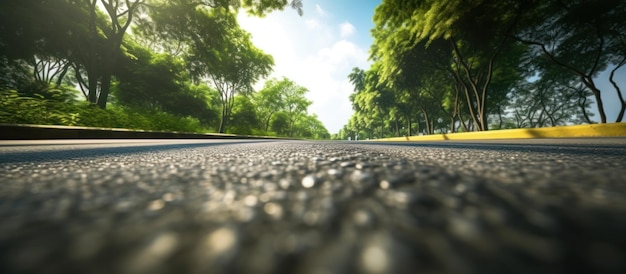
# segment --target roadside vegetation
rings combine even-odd
[[[343,139],[359,135],[359,139],[511,128],[541,127],[591,123],[595,112],[599,123],[613,122],[608,121],[601,95],[610,94],[621,104],[614,122],[623,122],[626,109],[626,101],[623,94],[624,80],[617,76],[626,63],[626,1],[613,0],[597,1],[580,0],[566,1],[550,0],[546,1],[490,0],[473,1],[455,0],[427,1],[384,0],[375,10],[373,35],[374,42],[370,50],[371,68],[354,68],[348,77],[355,87],[351,96],[354,112],[348,123],[332,138]],[[611,84],[599,86],[600,81]]]
[[[130,0],[54,0],[40,1],[4,0],[0,4],[0,123],[66,125],[194,132],[214,132],[279,136],[323,139],[331,137],[317,117],[306,112],[311,103],[305,96],[308,90],[287,79],[270,79],[261,90],[254,90],[255,83],[269,75],[274,64],[272,56],[265,53],[252,44],[250,34],[240,28],[236,20],[236,12],[247,12],[260,16],[270,11],[289,7],[301,14],[302,0],[239,1],[223,0],[200,1]]]

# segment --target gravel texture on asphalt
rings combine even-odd
[[[405,145],[338,142],[304,142],[291,141],[205,146],[181,146],[176,149],[144,149],[128,152],[108,151],[92,157],[78,150],[60,152],[30,161],[0,156],[0,273],[400,273],[626,273],[626,147],[605,147],[494,145]]]

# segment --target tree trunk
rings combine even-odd
[[[394,121],[395,127],[395,131],[394,135],[396,136],[400,136],[399,122],[397,118],[395,118]]]
[[[501,107],[502,106],[498,105],[498,116],[499,120],[498,129],[502,129],[503,120],[502,116],[502,112]]]
[[[412,132],[412,123],[411,116],[409,115],[407,115],[407,136],[411,136]]]
[[[56,84],[57,87],[61,86],[63,80],[69,69],[71,65],[70,62],[66,62],[68,63],[63,66],[62,70],[57,79]]]
[[[586,78],[585,80],[586,77],[581,76],[582,79],[585,84],[592,92],[595,98],[598,110],[598,112],[600,116],[601,123],[606,123],[607,121],[606,115],[604,110],[603,103],[601,96],[601,92],[595,85],[592,79],[589,82]]]
[[[88,81],[89,84],[88,89],[88,101],[93,104],[97,104],[98,96],[97,97],[98,85],[98,77],[95,72],[91,71],[91,73],[88,69],[87,73]]]
[[[102,80],[101,85],[100,93],[97,102],[97,104],[100,108],[105,109],[110,91],[112,76],[109,72],[107,75],[103,76]]]
[[[273,115],[273,113],[270,113],[267,118],[265,122],[265,127],[264,125],[265,131],[266,132],[268,132],[270,124],[271,118]]]
[[[92,0],[88,2],[89,6],[90,13],[89,22],[89,34],[90,36],[87,42],[88,44],[89,52],[87,53],[86,60],[85,68],[87,73],[88,81],[88,94],[87,99],[90,103],[95,104],[97,103],[97,99],[98,81],[99,76],[96,72],[96,39],[98,36],[96,21],[97,14],[96,13],[97,4],[97,0]]]
[[[430,123],[430,118],[428,114],[425,110],[422,110],[423,112],[425,124],[425,133],[428,134],[432,134],[432,125]]]
[[[615,82],[614,77],[615,72],[626,63],[626,57],[623,58],[621,62],[612,69],[610,75],[609,80],[613,86],[616,92],[621,104],[621,107],[618,115],[616,119],[616,122],[622,122],[626,108],[626,102],[623,97],[621,90],[618,84]]]
[[[489,129],[487,115],[485,115],[485,108],[481,109],[480,124],[480,131],[488,131]]]
[[[226,107],[227,109],[226,104],[222,104],[222,108],[221,119],[218,131],[220,133],[225,133],[226,121],[227,118]]]

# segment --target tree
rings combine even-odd
[[[282,112],[277,112],[272,120],[270,127],[273,132],[280,136],[288,136],[290,128],[289,127],[289,116],[286,112],[280,111]]]
[[[111,81],[118,58],[122,54],[120,48],[126,32],[143,1],[117,0],[63,0],[41,1],[22,1],[8,0],[3,3],[2,10],[16,12],[8,17],[2,25],[7,29],[6,36],[0,39],[0,44],[8,46],[8,55],[14,58],[32,60],[35,75],[43,81],[51,82],[55,77],[58,85],[71,66],[76,72],[78,82],[81,86],[88,101],[104,108],[110,91]],[[98,4],[105,9],[102,12]]]
[[[89,86],[88,100],[105,109],[110,89],[112,76],[119,56],[123,38],[137,13],[146,0],[99,0],[110,20],[109,28],[103,31],[107,49],[102,52],[104,56],[95,56],[95,39],[99,34],[96,24],[97,9],[96,0],[84,0],[89,6],[90,15],[89,28],[91,35],[89,42],[89,53],[86,57],[85,67],[89,78],[88,86]],[[229,10],[231,6],[246,8],[249,13],[261,16],[270,10],[281,9],[288,4],[286,0],[277,0],[256,2],[251,0],[236,1],[228,0],[209,0],[200,2],[182,1],[191,6],[202,5],[224,11],[232,16]],[[224,131],[225,123],[229,117],[232,106],[233,91],[224,91],[225,81],[223,75],[219,77],[212,77],[217,88],[224,100],[222,114],[222,123],[220,127],[220,132]],[[226,60],[219,58],[225,62],[232,61],[242,70],[249,68],[244,56],[232,54],[231,58],[235,60]],[[290,5],[302,15],[302,0],[293,0]],[[268,57],[257,54],[253,57],[258,62],[268,63]],[[250,70],[255,70],[262,75],[268,72],[260,72],[262,66],[258,66]],[[241,73],[250,76],[255,74],[248,70]],[[231,36],[226,39],[236,39],[240,33],[235,33],[235,36]],[[240,83],[241,87],[233,88],[242,88],[246,84]],[[97,60],[104,61],[98,64]],[[219,50],[229,50],[223,48]],[[231,67],[231,77],[233,70]],[[99,74],[95,78],[94,74]],[[228,22],[232,20],[224,20]],[[248,41],[248,45],[252,44]]]
[[[275,79],[271,79],[265,83],[264,88],[252,96],[252,100],[256,107],[257,112],[261,120],[262,126],[265,132],[272,131],[278,135],[285,135],[291,137],[303,137],[320,139],[329,137],[327,130],[315,115],[309,115],[307,109],[313,103],[306,98],[307,89],[297,84],[291,80],[283,77],[281,80]]]
[[[440,1],[414,1],[409,3],[399,0],[386,0],[376,8],[374,19],[376,26],[373,32],[375,39],[374,56],[386,62],[393,59],[395,55],[409,52],[419,44],[426,48],[440,41],[445,41],[453,59],[443,59],[450,61],[451,68],[443,68],[452,73],[457,84],[462,88],[470,115],[479,130],[487,130],[488,100],[497,58],[513,43],[510,37],[518,17],[521,5],[516,1],[497,1],[493,0],[473,1],[452,0]],[[402,71],[402,67],[394,68],[393,63],[387,63],[384,75]]]
[[[78,62],[77,56],[83,42],[88,35],[85,24],[89,17],[89,13],[86,7],[76,0],[29,1],[7,0],[0,2],[0,55],[7,61],[2,64],[10,65],[15,69],[17,64],[22,67],[30,70],[34,81],[44,82],[60,86],[72,65]]]
[[[112,78],[119,58],[122,53],[121,48],[124,37],[136,14],[144,0],[137,0],[133,1],[129,0],[99,0],[83,0],[82,3],[88,7],[89,17],[87,24],[89,32],[89,36],[87,40],[87,47],[81,51],[81,55],[82,59],[81,66],[75,66],[76,70],[84,69],[88,78],[86,82],[82,77],[78,77],[80,85],[88,90],[87,95],[88,101],[105,109],[110,91]],[[103,7],[108,21],[106,25],[97,24],[99,16],[99,8],[98,3]],[[99,44],[102,48],[98,48]]]
[[[354,92],[359,92],[364,90],[365,88],[365,72],[364,70],[357,67],[354,67],[351,72],[348,76],[349,81],[353,84],[354,88]]]
[[[254,105],[248,96],[237,95],[237,99],[235,104],[233,107],[233,113],[231,117],[231,126],[229,129],[229,133],[240,134],[256,134],[259,128],[260,122],[259,118],[257,114],[256,109]]]
[[[294,0],[289,3],[285,0],[253,1],[211,0],[192,1],[188,0],[177,1],[149,0],[75,0],[27,1],[7,0],[0,3],[0,9],[2,10],[0,46],[9,58],[30,58],[36,54],[44,55],[32,60],[37,74],[47,81],[51,81],[53,77],[62,78],[71,66],[76,72],[75,77],[89,102],[96,104],[102,108],[106,107],[112,81],[117,68],[117,61],[125,54],[122,45],[128,30],[147,3],[153,9],[161,8],[164,13],[171,12],[169,3],[176,2],[188,10],[194,11],[197,6],[202,6],[229,10],[233,8],[245,8],[249,13],[261,16],[272,10],[281,9],[288,5],[302,12],[302,0]],[[61,71],[54,75],[49,72]],[[144,13],[144,19],[149,13]]]
[[[390,118],[389,114],[395,104],[396,96],[387,83],[382,81],[379,72],[379,63],[374,63],[368,71],[364,71],[358,68],[354,68],[352,72],[348,75],[348,79],[353,83],[355,92],[349,96],[352,102],[355,112],[363,115],[358,115],[367,126],[365,127],[370,131],[369,135],[373,135],[376,127],[379,136],[385,135],[385,125],[389,123],[385,119]]]
[[[517,127],[539,127],[586,123],[591,123],[590,116],[594,114],[589,113],[590,101],[586,99],[593,95],[588,89],[578,82],[575,75],[568,73],[563,73],[563,69],[544,62],[541,77],[536,79],[532,82],[526,81],[517,85],[511,95],[511,104],[510,108]]]
[[[517,40],[532,46],[538,55],[544,56],[554,64],[568,71],[577,77],[581,83],[594,94],[601,122],[606,124],[607,120],[601,96],[602,92],[598,87],[595,79],[601,71],[610,68],[609,80],[613,86],[620,101],[621,108],[616,121],[622,121],[626,107],[626,102],[619,86],[614,78],[615,72],[626,64],[626,37],[623,30],[626,20],[623,12],[626,8],[626,2],[617,0],[597,1],[580,0],[564,1],[533,1],[517,25],[515,36]]]
[[[288,116],[288,136],[294,137],[295,131],[295,126],[297,121],[305,116],[308,108],[313,102],[305,98],[305,94],[309,91],[307,89],[301,86],[297,85],[289,80],[284,79],[289,82],[286,89],[283,90],[284,110],[283,110]]]
[[[285,109],[284,97],[287,89],[292,88],[294,83],[285,78],[282,80],[272,79],[266,82],[263,88],[253,96],[253,101],[257,109],[257,113],[258,113],[262,122],[264,131],[268,132],[270,127],[270,123],[275,113]]]
[[[132,42],[127,42],[125,46],[128,56],[124,56],[119,62],[116,74],[117,80],[112,90],[115,97],[120,103],[145,109],[160,110],[181,116],[192,116],[200,120],[207,126],[218,119],[217,111],[212,106],[213,97],[217,96],[217,91],[211,90],[206,84],[202,87],[192,85],[184,63],[182,59],[168,54],[160,53],[154,53]]]
[[[215,9],[224,9],[233,14],[242,9],[251,14],[262,17],[267,13],[274,10],[281,10],[286,6],[290,6],[302,16],[302,0],[265,0],[261,1],[249,0],[179,0],[175,1],[155,0],[147,0],[147,16],[139,17],[133,31],[142,44],[158,52],[166,52],[177,56],[185,54],[192,43],[199,43],[198,39],[202,37],[220,37],[226,32],[227,26],[221,25],[218,20],[209,28],[189,32],[188,26],[195,24],[197,20],[202,20],[202,14],[196,13],[198,9],[208,10]],[[208,40],[203,43],[209,45]],[[201,36],[198,31],[203,32]]]
[[[201,15],[195,25],[189,26],[189,31],[198,31],[198,38],[191,47],[187,60],[192,76],[198,81],[209,81],[220,94],[221,112],[221,121],[218,132],[225,132],[235,100],[235,94],[251,94],[253,90],[253,84],[270,73],[273,62],[272,56],[266,54],[254,46],[251,41],[250,34],[240,28],[236,21],[236,17],[225,9],[216,8],[208,11],[201,9],[196,10]],[[222,37],[203,36],[202,29],[212,26],[214,21],[218,21],[226,27],[227,31]],[[219,38],[215,43],[205,44],[206,42]]]
[[[297,121],[295,130],[296,132],[295,136],[306,137],[304,138],[321,139],[327,139],[331,137],[327,130],[322,123],[315,114],[312,115],[306,115]]]

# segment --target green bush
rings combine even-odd
[[[0,92],[0,122],[5,123],[30,124],[36,123],[38,124],[61,125],[78,125],[79,113],[66,108],[64,105],[68,103],[59,102],[53,99],[46,99],[43,95],[36,94],[32,97],[20,96],[18,92],[14,90],[4,90]]]
[[[190,132],[209,132],[210,130],[202,127],[198,119],[191,117],[181,117],[161,111],[132,108],[121,106],[111,106],[105,110],[89,103],[70,100],[62,90],[51,90],[47,95],[35,94],[26,97],[13,90],[1,90],[0,95],[0,123],[33,124],[78,126],[114,128]]]

